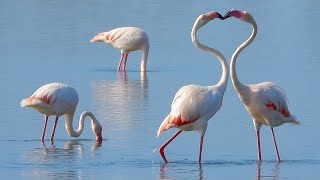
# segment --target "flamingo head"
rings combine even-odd
[[[222,20],[223,20],[223,16],[218,13],[218,12],[213,11],[205,14],[201,14],[197,19],[194,26],[198,27],[197,28],[197,29],[203,26],[209,22],[210,21],[216,18],[218,18]]]
[[[103,140],[102,135],[102,127],[99,123],[95,123],[92,127],[92,129],[96,136],[96,141],[98,142],[102,142],[102,138]]]
[[[100,33],[98,34],[90,40],[91,43],[96,42],[104,42],[106,39],[105,33]]]
[[[249,13],[245,11],[241,11],[233,9],[234,10],[231,10],[224,15],[223,19],[226,19],[230,17],[234,17],[239,19],[245,22],[250,23],[254,22],[254,20],[250,13]]]

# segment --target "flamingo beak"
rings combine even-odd
[[[224,20],[224,18],[220,13],[216,13],[218,14],[218,18],[222,20]]]
[[[96,133],[96,141],[101,142],[102,142],[102,138],[103,140],[102,135],[100,131],[97,135]]]
[[[227,18],[231,17],[231,15],[232,11],[228,11],[224,16],[223,19],[227,19]]]

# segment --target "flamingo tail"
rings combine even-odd
[[[21,107],[34,107],[44,105],[48,105],[40,99],[35,98],[31,97],[23,99],[20,103]]]
[[[157,132],[157,136],[155,137],[159,137],[160,134],[164,131],[174,126],[172,123],[169,123],[175,118],[171,115],[168,115],[163,121],[160,126]]]
[[[300,125],[300,123],[294,115],[291,115],[291,116],[288,121],[288,123],[295,124],[296,125]]]

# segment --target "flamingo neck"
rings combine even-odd
[[[149,49],[149,43],[147,40],[146,45],[142,48],[143,54],[142,52],[141,65],[141,71],[144,72],[146,71],[147,61]]]
[[[241,94],[243,89],[247,89],[245,88],[248,87],[240,82],[236,73],[236,61],[238,56],[241,52],[244,49],[250,44],[252,43],[257,33],[257,25],[255,21],[253,20],[249,22],[252,26],[252,32],[248,39],[246,40],[236,49],[231,58],[230,67],[230,74],[233,85],[238,93]]]
[[[219,51],[207,46],[200,43],[197,38],[197,30],[199,29],[196,24],[195,24],[193,28],[192,29],[191,36],[193,44],[198,48],[202,50],[210,52],[215,56],[217,57],[221,64],[222,69],[222,73],[221,77],[219,81],[215,86],[221,87],[224,90],[224,92],[227,86],[229,72],[228,65],[225,58]]]
[[[95,134],[94,127],[98,125],[102,126],[98,122],[95,117],[91,112],[85,111],[80,116],[78,129],[75,131],[73,128],[73,121],[74,113],[68,114],[65,115],[65,128],[69,135],[69,136],[74,137],[79,137],[83,131],[84,125],[84,121],[87,116],[89,116],[90,117],[92,129]]]

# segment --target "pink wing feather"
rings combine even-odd
[[[262,82],[264,83],[255,84],[254,86],[250,86],[251,90],[254,91],[261,100],[264,105],[271,110],[274,110],[280,112],[284,117],[288,117],[291,116],[291,115],[288,108],[287,102],[287,98],[285,92],[276,84],[272,82]]]

